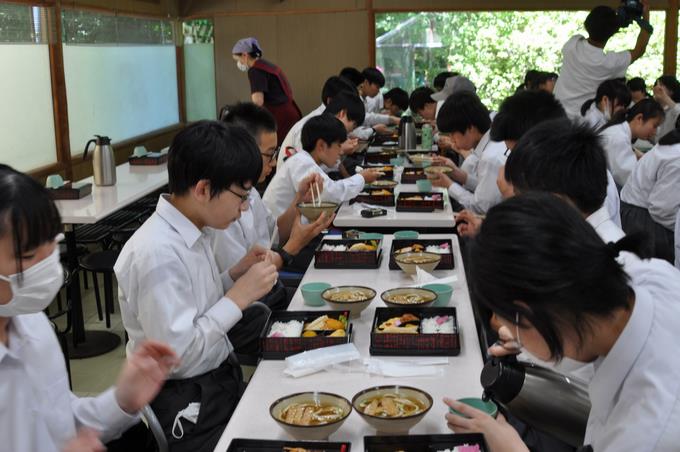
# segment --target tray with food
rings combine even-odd
[[[394,188],[365,188],[353,201],[382,206],[394,206],[395,204]]]
[[[393,180],[377,180],[369,184],[366,184],[364,188],[367,189],[384,189],[382,188],[392,189],[398,185],[398,182],[397,182]]]
[[[415,184],[418,180],[422,180],[428,178],[423,168],[404,168],[401,178],[401,183],[406,184]]]
[[[366,168],[379,171],[379,176],[378,180],[393,180],[394,176],[394,167],[391,165],[371,165]]]
[[[376,308],[371,333],[370,354],[381,356],[389,355],[400,356],[457,356],[460,352],[459,332],[455,307],[391,307],[389,308]]]
[[[452,243],[451,239],[410,239],[406,240],[398,239],[393,239],[390,252],[389,267],[392,270],[399,270],[400,268],[395,260],[395,255],[410,253],[430,253],[441,255],[441,260],[434,270],[449,270],[454,269],[454,261],[452,249]]]
[[[365,158],[365,164],[369,165],[380,164],[384,165],[389,164],[391,159],[397,157],[397,148],[383,147],[377,152],[367,152]]]
[[[489,451],[482,433],[467,433],[465,434],[410,435],[396,436],[364,436],[364,448],[365,452],[393,452],[397,451],[412,452],[485,452]]]
[[[314,267],[322,269],[376,269],[380,264],[382,253],[382,239],[361,240],[343,239],[341,240],[322,240],[315,251]]]
[[[396,203],[396,211],[401,212],[433,212],[436,208],[440,210],[444,208],[444,195],[440,192],[428,192],[424,193],[414,192],[402,192],[397,196]]]
[[[231,442],[226,452],[350,452],[351,447],[351,443],[347,442],[331,442],[309,441],[295,441],[273,440],[234,438]]]
[[[352,336],[352,325],[349,321],[350,311],[272,311],[260,337],[262,359],[283,359],[291,355],[308,350],[351,342]]]

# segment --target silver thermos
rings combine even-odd
[[[513,415],[538,430],[551,435],[574,447],[582,446],[591,405],[589,399],[586,384],[580,380],[560,374],[551,370],[529,363],[517,361],[513,356],[500,359],[494,357],[486,363],[481,374],[481,383],[484,389],[484,398],[492,400],[504,407]]]
[[[115,157],[110,138],[105,136],[94,135],[96,138],[88,141],[83,154],[83,160],[85,160],[91,143],[95,143],[92,160],[93,166],[94,183],[98,186],[111,186],[116,184],[116,170]]]
[[[399,145],[400,149],[407,150],[412,149],[416,149],[417,144],[416,139],[416,135],[415,124],[411,116],[406,115],[402,116],[399,125]]]

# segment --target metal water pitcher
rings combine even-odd
[[[114,151],[112,147],[110,138],[106,136],[95,135],[96,138],[88,141],[83,154],[83,160],[85,160],[91,143],[95,144],[92,154],[94,184],[98,186],[111,186],[116,184],[116,168]]]
[[[406,115],[401,117],[399,128],[399,145],[400,149],[408,150],[411,149],[416,149],[417,144],[416,139],[416,135],[415,124],[411,116]]]

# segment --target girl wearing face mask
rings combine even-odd
[[[632,143],[637,140],[652,140],[656,134],[658,126],[663,122],[665,115],[663,109],[659,103],[652,99],[643,99],[628,110],[619,111],[603,128],[600,133],[607,158],[608,168],[612,174],[619,190],[623,187],[642,154],[633,149]]]
[[[558,362],[564,358],[579,362],[593,362],[595,373],[588,388],[591,405],[584,442],[598,452],[631,451],[675,451],[680,440],[680,430],[675,421],[680,415],[680,361],[667,354],[675,349],[680,313],[680,271],[662,260],[642,260],[629,253],[624,269],[617,259],[620,251],[633,251],[640,245],[635,236],[628,236],[616,243],[606,244],[576,210],[556,196],[548,193],[530,193],[511,198],[490,210],[475,241],[471,259],[471,288],[480,303],[490,309],[512,337],[516,346],[543,360]],[[517,432],[500,415],[496,419],[474,408],[447,399],[447,404],[468,417],[446,414],[448,425],[457,433],[482,432],[491,451],[528,451]]]
[[[627,86],[622,82],[618,80],[607,80],[599,85],[596,93],[596,97],[585,102],[581,108],[581,115],[584,121],[594,129],[598,130],[611,120],[614,114],[626,109],[631,102],[631,93]]]
[[[277,133],[278,143],[282,143],[289,131],[302,117],[301,112],[294,100],[291,86],[286,76],[278,66],[262,58],[262,50],[256,38],[250,37],[239,40],[233,47],[232,55],[238,69],[243,72],[247,72],[250,85],[252,102],[269,110],[275,118],[277,123]]]
[[[5,165],[0,165],[0,382],[0,400],[4,401],[0,414],[0,435],[3,444],[2,449],[14,451],[103,450],[102,442],[114,439],[139,421],[138,411],[155,396],[176,359],[175,353],[163,344],[150,342],[145,344],[126,362],[115,387],[94,398],[78,398],[70,392],[64,358],[53,329],[43,311],[55,297],[63,282],[63,274],[57,241],[61,240],[59,213],[48,192],[31,178]]]

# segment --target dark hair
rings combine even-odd
[[[606,95],[614,104],[618,104],[626,108],[627,108],[631,102],[632,97],[631,92],[627,85],[619,80],[614,79],[610,80],[606,80],[599,85],[596,92],[595,98],[587,100],[581,107],[581,115],[585,116],[587,112],[593,103],[599,103]]]
[[[590,38],[599,43],[606,43],[619,29],[619,23],[616,12],[612,7],[600,5],[594,8],[587,16],[584,24]]]
[[[518,192],[543,191],[565,195],[585,214],[590,215],[601,207],[605,200],[607,192],[607,160],[599,137],[596,132],[586,125],[565,118],[543,122],[524,134],[508,157],[505,167],[505,178]]]
[[[356,94],[358,90],[346,78],[339,76],[332,76],[327,79],[322,88],[321,99],[323,105],[327,105],[338,93],[345,91]]]
[[[433,81],[433,85],[434,89],[438,91],[442,90],[445,84],[447,79],[455,76],[459,76],[461,74],[457,72],[444,71],[446,72],[441,72],[434,77]]]
[[[548,345],[552,359],[559,360],[564,356],[564,331],[575,331],[582,346],[586,333],[592,332],[592,318],[605,318],[618,309],[631,309],[629,298],[633,291],[628,285],[629,277],[615,258],[620,251],[638,251],[641,244],[639,235],[628,235],[616,243],[605,244],[596,232],[575,209],[555,195],[548,193],[531,193],[510,198],[490,209],[474,241],[471,256],[471,288],[477,300],[499,316],[514,323],[516,316],[520,317],[520,329],[524,318],[539,332]]]
[[[228,125],[222,122],[204,120],[188,125],[175,136],[169,150],[168,166],[169,186],[170,193],[184,195],[201,180],[210,181],[211,195],[213,197],[228,189],[234,183],[245,187],[247,183],[252,183],[258,180],[263,167],[259,149],[253,137],[242,126]]]
[[[642,114],[642,118],[646,121],[650,119],[657,118],[663,119],[666,116],[662,106],[657,101],[652,98],[646,98],[638,102],[629,109],[617,112],[608,123],[602,127],[601,131],[606,129],[611,126],[623,123],[624,121],[631,122],[637,115]]]
[[[383,97],[384,100],[391,100],[392,103],[398,106],[400,110],[404,111],[409,108],[409,97],[408,93],[404,90],[400,88],[396,87],[391,89],[384,94]]]
[[[527,89],[532,90],[539,90],[541,85],[549,81],[557,78],[557,74],[549,72],[543,71],[536,71],[536,73],[533,77],[528,80],[527,81],[525,77],[525,84]]]
[[[488,109],[484,105],[476,94],[468,91],[460,91],[449,96],[440,109],[437,119],[437,126],[440,132],[447,133],[451,133],[455,132],[464,133],[472,126],[476,127],[481,134],[488,132],[491,122]]]
[[[362,73],[357,69],[353,67],[345,67],[340,71],[339,76],[340,76],[346,79],[357,87],[365,80],[365,78]]]
[[[656,80],[656,83],[660,83],[667,88],[670,92],[670,96],[673,101],[680,104],[680,83],[676,77],[671,75],[663,75]]]
[[[641,91],[644,92],[645,96],[648,96],[646,82],[642,77],[634,77],[629,80],[625,83],[631,92]]]
[[[365,117],[365,107],[363,102],[360,98],[357,93],[345,91],[342,91],[336,95],[326,108],[325,112],[334,115],[336,115],[345,109],[348,120],[355,122],[356,126],[359,126],[363,124]]]
[[[271,133],[276,132],[276,121],[272,114],[264,108],[250,102],[240,102],[232,106],[227,106],[223,107],[220,118],[224,123],[242,127],[258,142],[261,132]]]
[[[316,147],[318,140],[322,140],[329,146],[335,143],[343,143],[347,138],[347,133],[344,126],[341,121],[331,114],[324,112],[323,114],[310,118],[303,127],[301,133],[301,142],[304,150],[311,153]]]
[[[21,258],[23,254],[53,240],[61,230],[61,220],[59,212],[48,191],[30,176],[17,171],[6,165],[0,163],[0,238],[11,231],[14,253],[19,274],[23,271]]]
[[[518,140],[531,128],[542,121],[566,117],[566,113],[560,102],[551,93],[541,90],[536,91],[521,91],[503,101],[491,125],[491,139],[495,141]]]
[[[384,76],[377,68],[371,67],[366,67],[362,72],[363,77],[368,83],[375,84],[381,88],[385,85],[385,80]]]
[[[432,103],[436,104],[437,102],[431,97],[434,92],[433,88],[425,87],[419,87],[414,90],[411,94],[409,100],[409,107],[412,113],[416,114],[425,107],[427,103]]]

